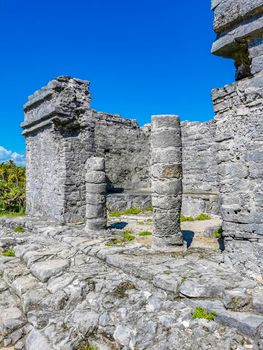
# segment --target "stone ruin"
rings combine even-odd
[[[1,219],[0,248],[14,247],[15,258],[0,258],[0,341],[0,346],[14,345],[16,350],[76,350],[83,340],[104,349],[150,349],[154,350],[183,349],[263,349],[263,165],[263,0],[212,0],[216,37],[212,50],[214,54],[235,60],[237,82],[212,91],[215,118],[208,122],[181,122],[177,115],[152,116],[151,123],[139,128],[137,120],[124,119],[119,116],[96,111],[90,107],[89,82],[65,76],[59,77],[31,95],[24,107],[25,117],[22,127],[26,142],[27,180],[27,218]],[[112,246],[108,242],[109,237],[115,237],[107,219],[107,211],[153,207],[153,235],[150,249],[142,244]],[[198,248],[186,251],[180,215],[195,216],[201,213],[206,213],[221,219],[225,248],[223,252]],[[193,320],[192,309],[197,306],[216,313],[216,321]],[[18,223],[26,228],[26,233],[15,234],[12,229]]]
[[[84,223],[91,220],[89,211],[85,208],[92,206],[86,195],[86,187],[101,188],[94,174],[88,179],[86,163],[92,157],[103,157],[105,161],[105,169],[107,189],[107,207],[112,210],[122,210],[128,207],[150,207],[153,198],[156,236],[155,240],[164,234],[166,224],[176,236],[180,231],[179,222],[182,198],[182,214],[194,216],[202,212],[222,215],[224,236],[227,243],[235,240],[255,242],[263,239],[262,190],[262,88],[263,46],[261,30],[261,1],[222,1],[214,0],[212,4],[215,15],[214,26],[217,36],[212,49],[213,53],[225,57],[234,59],[236,67],[236,82],[223,88],[213,90],[213,104],[216,115],[212,121],[203,123],[178,122],[176,116],[154,116],[151,123],[140,128],[135,120],[123,119],[118,116],[96,111],[90,107],[90,99],[89,82],[63,76],[52,81],[45,87],[31,95],[24,107],[25,119],[22,126],[26,141],[27,163],[27,214],[58,221],[62,223]],[[161,175],[160,168],[167,166],[172,168],[167,177]]]

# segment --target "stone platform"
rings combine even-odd
[[[87,234],[81,226],[63,226],[38,220],[21,218],[9,219],[1,218],[0,247],[2,251],[13,247],[16,257],[0,257],[0,344],[8,348],[32,350],[78,350],[82,340],[101,349],[151,349],[155,350],[186,349],[263,349],[263,281],[260,271],[248,267],[240,269],[229,252],[222,252],[216,248],[190,246],[186,251],[176,254],[153,252],[147,243],[140,242],[139,236],[133,241],[109,246],[109,242],[119,239],[123,231],[118,229],[112,229],[103,235]],[[197,305],[217,313],[214,321],[192,318],[192,314]],[[26,232],[15,233],[14,228],[19,225],[26,227]]]

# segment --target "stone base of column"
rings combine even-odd
[[[183,252],[185,249],[181,233],[178,235],[177,235],[170,237],[159,237],[153,236],[152,239],[152,249],[156,251],[176,252]]]

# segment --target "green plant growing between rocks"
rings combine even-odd
[[[134,232],[133,231],[132,229],[126,229],[122,235],[122,237],[124,240],[125,241],[131,241],[135,239],[135,236],[130,234]]]
[[[24,228],[24,227],[21,226],[17,226],[14,228],[14,232],[18,233],[22,233],[26,231]]]
[[[7,250],[3,252],[2,251],[2,256],[9,257],[15,257],[15,251],[11,248]]]
[[[147,221],[148,222],[152,222],[154,220],[152,218],[148,218]]]
[[[200,214],[199,215],[195,217],[191,217],[182,215],[180,218],[180,221],[183,222],[188,222],[197,221],[210,220],[211,218],[208,214],[202,213]]]
[[[223,231],[222,227],[221,227],[217,229],[213,232],[213,237],[219,239],[222,237]]]
[[[140,225],[144,225],[146,223],[143,221],[138,221],[139,226]]]
[[[139,236],[143,236],[141,237],[147,236],[151,236],[152,234],[152,232],[147,231],[143,231],[139,233]]]
[[[193,312],[192,317],[194,319],[200,319],[215,320],[213,319],[217,316],[216,312],[213,311],[209,313],[210,312],[205,311],[205,309],[201,307],[196,307]]]

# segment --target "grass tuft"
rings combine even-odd
[[[2,252],[2,256],[9,257],[15,257],[15,251],[14,250],[10,248],[11,249],[5,250],[7,251]]]
[[[143,231],[139,233],[139,236],[143,236],[141,237],[147,236],[151,236],[152,234],[152,232],[147,231]]]
[[[211,218],[212,217],[207,214],[203,213],[199,214],[199,215],[195,217],[191,217],[182,215],[180,219],[181,222],[193,221],[197,221],[210,220]]]
[[[16,226],[14,229],[14,232],[18,233],[22,233],[26,231],[24,227],[20,226]]]
[[[14,217],[25,216],[25,213],[21,212],[0,212],[0,216],[9,217]]]
[[[222,237],[223,231],[222,227],[219,228],[215,230],[214,229],[213,236],[215,238],[220,239]]]
[[[194,319],[200,319],[215,320],[213,319],[217,316],[216,312],[210,312],[210,313],[204,310],[204,308],[200,307],[196,307],[193,312],[192,317]]]

